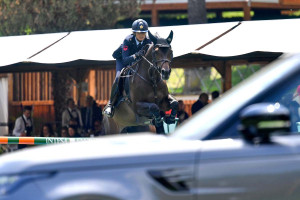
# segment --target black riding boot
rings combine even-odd
[[[114,82],[112,86],[112,88],[109,102],[108,103],[105,107],[103,113],[107,116],[111,118],[112,116],[113,118],[114,112],[114,106],[118,98],[119,90],[118,83],[119,85],[118,77]]]

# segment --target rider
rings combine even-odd
[[[113,117],[114,113],[114,105],[118,99],[119,89],[118,84],[120,76],[121,71],[124,67],[128,66],[137,61],[145,54],[143,47],[148,44],[151,44],[151,40],[146,37],[146,33],[148,32],[148,25],[146,21],[142,19],[138,19],[133,22],[132,27],[132,31],[133,33],[127,36],[121,45],[118,49],[114,51],[113,56],[116,60],[116,77],[112,86],[112,88],[109,102],[104,109],[104,114],[109,117]]]

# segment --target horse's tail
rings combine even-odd
[[[106,136],[107,135],[109,135],[118,134],[120,131],[118,127],[118,124],[112,119],[114,118],[110,118],[105,115],[103,117],[103,124]]]

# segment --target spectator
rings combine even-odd
[[[61,135],[60,133],[61,137],[69,137],[68,130],[68,128],[66,127],[62,127],[61,131]]]
[[[206,93],[201,93],[198,100],[193,104],[191,109],[192,113],[193,114],[194,114],[208,104],[208,94]]]
[[[33,122],[31,118],[32,111],[32,107],[30,106],[25,106],[23,110],[23,115],[21,116],[16,119],[15,124],[13,131],[13,136],[21,137],[32,136],[33,134]],[[27,146],[27,145],[18,144],[18,149],[21,149]]]
[[[33,127],[33,123],[31,117],[32,108],[29,106],[25,106],[23,111],[23,115],[17,118],[15,122],[15,126],[13,130],[13,135],[19,137],[26,136],[30,136],[32,135]]]
[[[92,96],[87,96],[86,101],[86,107],[83,107],[81,110],[84,131],[87,133],[92,132],[90,131],[94,130],[94,122],[97,120],[102,120],[102,111],[100,107],[98,107]]]
[[[79,126],[78,121],[76,119],[72,118],[69,120],[68,126],[76,126],[78,129]]]
[[[63,128],[64,126],[68,127],[69,125],[69,121],[72,119],[76,120],[80,128],[83,127],[83,124],[80,110],[77,108],[76,108],[74,100],[71,98],[70,97],[67,101],[67,107],[62,114],[62,124]]]
[[[189,116],[185,111],[185,106],[183,101],[181,100],[178,101],[178,107],[177,116],[178,120],[179,118],[178,125],[188,118]]]
[[[213,102],[216,98],[220,97],[219,96],[219,91],[216,90],[211,93],[212,99]]]
[[[42,128],[40,135],[40,137],[54,137],[55,135],[53,131],[53,129],[51,125],[52,124],[47,123],[43,125]]]
[[[76,126],[72,126],[72,125],[68,127],[68,133],[69,137],[80,137],[82,136],[78,133],[77,128]]]
[[[97,119],[99,120],[95,120],[94,124],[94,128],[95,128],[91,135],[89,135],[90,137],[97,136],[103,136],[105,135],[105,131],[101,120]]]

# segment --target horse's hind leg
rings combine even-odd
[[[159,133],[164,133],[163,125],[163,121],[161,115],[160,116],[160,111],[159,107],[155,104],[154,103],[142,102],[138,102],[136,103],[137,109],[137,113],[143,116],[146,116],[151,118],[154,117],[154,124],[156,128],[156,132]]]

